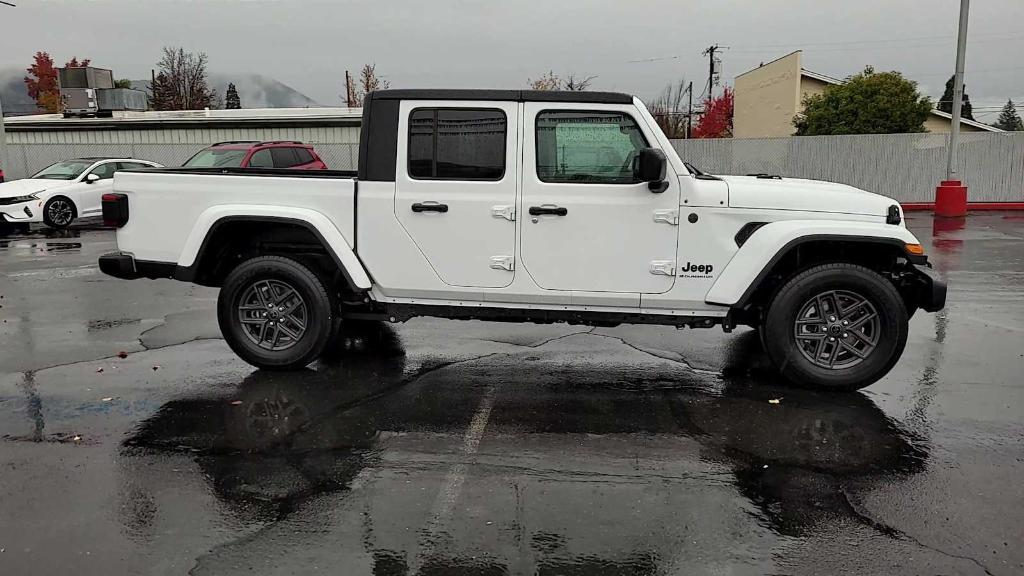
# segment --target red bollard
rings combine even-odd
[[[942,182],[936,189],[935,215],[941,217],[961,217],[967,215],[967,187],[963,185],[960,180],[947,180]]]

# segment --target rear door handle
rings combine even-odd
[[[411,207],[413,212],[419,213],[424,212],[435,212],[446,213],[448,210],[448,204],[441,204],[434,202],[430,202],[428,203],[414,203]]]
[[[547,205],[542,206],[531,206],[528,210],[529,214],[533,216],[542,215],[547,215],[566,216],[568,212],[566,208]]]

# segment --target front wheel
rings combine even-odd
[[[333,308],[331,299],[317,275],[295,260],[277,256],[262,256],[245,261],[229,273],[224,282],[218,298],[218,320],[225,339],[234,352],[248,363],[263,369],[284,370],[303,368],[317,357],[330,337],[333,324]]]
[[[74,203],[68,198],[61,196],[55,196],[47,201],[44,205],[43,210],[43,221],[49,227],[55,229],[65,229],[73,222],[77,214]]]
[[[783,376],[798,385],[831,389],[854,390],[870,385],[888,373],[902,354],[908,334],[908,313],[900,295],[892,284],[873,270],[853,264],[837,263],[814,267],[794,277],[781,288],[771,302],[762,329],[763,342],[770,357]]]

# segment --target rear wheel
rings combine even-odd
[[[55,196],[47,201],[44,205],[43,210],[43,221],[48,227],[56,229],[63,229],[68,227],[74,220],[77,215],[77,212],[74,204],[69,198],[62,196]]]
[[[768,354],[783,376],[796,384],[813,387],[852,390],[867,386],[884,376],[897,362],[905,346],[908,330],[908,315],[902,298],[893,285],[874,271],[858,265],[840,263],[814,267],[794,277],[781,288],[770,304],[762,330],[762,339]]]
[[[297,261],[280,256],[262,256],[245,261],[230,272],[224,281],[218,299],[218,320],[225,339],[234,352],[247,362],[260,368],[284,370],[304,367],[318,356],[330,336],[333,323],[333,308],[330,296],[317,276]]]

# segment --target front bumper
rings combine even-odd
[[[147,278],[151,279],[172,278],[177,268],[176,263],[150,261],[136,260],[133,255],[121,252],[116,252],[101,256],[98,261],[100,270],[107,275],[122,279],[130,279]]]
[[[28,222],[42,222],[42,208],[36,200],[17,204],[0,206],[0,221],[13,223]]]
[[[913,267],[916,274],[915,282],[917,286],[915,293],[915,303],[922,309],[928,312],[935,312],[944,308],[947,294],[947,285],[932,268],[926,265],[914,264]]]

